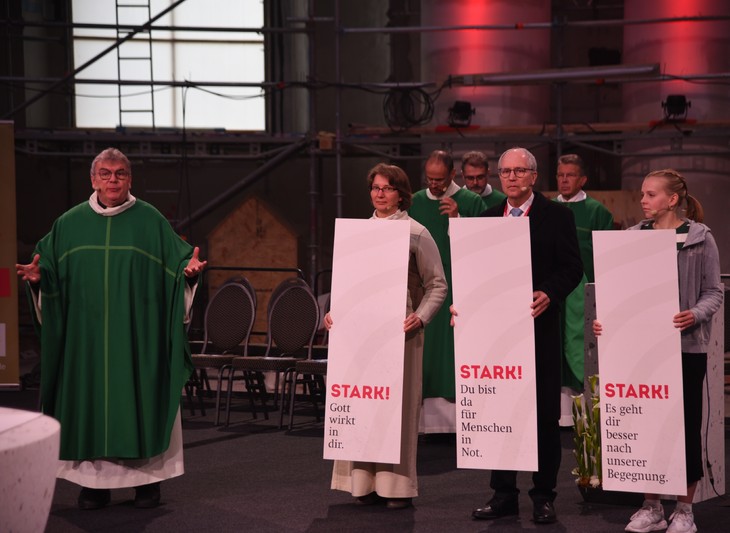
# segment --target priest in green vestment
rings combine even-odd
[[[584,330],[585,300],[584,296],[585,284],[594,282],[592,234],[593,230],[613,230],[613,216],[603,204],[587,195],[583,188],[587,180],[584,162],[580,156],[573,154],[565,154],[558,159],[557,180],[559,195],[556,200],[572,210],[575,218],[579,246],[584,268],[584,276],[582,281],[566,299],[563,317],[564,324],[563,331],[564,363],[563,369],[564,407],[561,418],[561,425],[566,426],[572,425],[571,404],[570,395],[583,390],[584,376]]]
[[[415,193],[409,212],[410,216],[429,230],[438,247],[449,289],[446,299],[438,312],[425,327],[423,362],[423,395],[424,401],[420,431],[427,433],[455,433],[455,384],[453,330],[450,325],[449,307],[452,303],[450,243],[448,231],[450,218],[460,216],[469,217],[478,216],[486,207],[479,195],[458,186],[453,180],[455,173],[453,159],[448,152],[437,150],[431,153],[425,165],[426,188]]]
[[[111,488],[136,487],[135,507],[154,507],[160,502],[159,481],[183,474],[179,403],[182,389],[192,369],[185,325],[197,282],[205,263],[199,260],[198,251],[182,240],[156,208],[130,194],[132,179],[130,160],[117,149],[107,148],[95,158],[91,168],[91,183],[94,191],[89,200],[67,211],[55,221],[50,232],[38,243],[31,264],[17,266],[18,274],[28,283],[41,338],[41,398],[43,411],[61,422],[60,468],[57,475],[83,486],[78,505],[83,509],[97,509],[109,503]]]
[[[507,197],[504,193],[492,187],[488,182],[489,171],[488,158],[483,152],[477,151],[469,151],[462,156],[461,169],[462,177],[465,183],[464,188],[480,195],[487,209],[495,206],[501,203]]]

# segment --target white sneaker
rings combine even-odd
[[[638,533],[643,533],[662,530],[667,528],[667,523],[664,517],[664,511],[661,505],[658,509],[650,506],[645,506],[631,516],[631,521],[626,527],[624,531]]]
[[[695,533],[697,530],[692,512],[675,511],[670,517],[671,523],[666,533]]]

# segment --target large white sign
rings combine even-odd
[[[529,218],[490,218],[459,218],[450,220],[453,302],[458,314],[454,331],[456,376],[457,466],[461,468],[519,470],[536,471],[538,467],[534,324],[531,314],[532,288]]]
[[[603,327],[603,333],[598,338],[598,351],[600,386],[602,456],[602,481],[604,489],[657,494],[686,494],[681,348],[680,331],[673,327],[673,317],[679,310],[676,235],[672,229],[646,231],[593,231],[597,316]]]
[[[335,225],[334,250],[330,314],[334,322],[329,336],[324,458],[398,464],[400,460],[400,446],[405,335],[403,329],[407,305],[407,286],[410,232],[410,220],[361,220],[337,219]]]

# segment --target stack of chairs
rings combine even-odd
[[[230,420],[231,394],[232,385],[237,371],[241,371],[248,387],[263,382],[263,372],[275,372],[274,399],[274,409],[278,406],[282,393],[280,389],[280,377],[296,367],[297,361],[305,359],[312,359],[313,342],[319,325],[319,308],[317,300],[308,284],[302,278],[294,277],[283,280],[272,292],[267,309],[267,342],[266,351],[263,356],[250,356],[234,357],[231,362],[226,404],[226,426]],[[284,407],[282,402],[282,410],[278,427],[282,428]],[[266,399],[264,391],[261,403],[265,406]]]
[[[205,310],[204,323],[204,338],[199,352],[191,354],[195,372],[185,388],[199,397],[201,410],[204,416],[203,394],[210,389],[208,370],[217,370],[216,399],[216,416],[215,425],[219,423],[222,383],[228,382],[228,398],[233,382],[226,376],[231,374],[233,360],[242,353],[247,356],[249,340],[253,326],[256,312],[256,295],[250,283],[245,277],[236,277],[228,280],[220,287],[210,300]],[[257,387],[250,375],[246,375],[247,390],[255,418],[256,414],[253,394]]]
[[[285,374],[284,385],[284,398],[288,387],[289,395],[289,414],[288,429],[291,430],[293,426],[294,412],[297,386],[301,386],[303,393],[312,404],[317,422],[322,421],[319,414],[318,399],[324,404],[326,397],[327,358],[314,358],[316,350],[311,350],[307,359],[296,361],[295,366]],[[328,341],[328,332],[326,331],[321,341],[320,348],[324,348],[325,354]],[[329,296],[324,302],[325,313],[329,311]]]

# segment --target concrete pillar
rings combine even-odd
[[[622,189],[640,189],[643,178],[649,171],[668,167],[677,169],[687,178],[689,192],[700,200],[705,210],[705,221],[711,228],[720,248],[722,272],[730,272],[730,247],[722,245],[730,241],[730,222],[725,201],[730,195],[730,159],[704,152],[727,148],[727,138],[707,139],[693,135],[676,142],[658,140],[654,143],[632,141],[625,143],[625,151],[663,152],[667,154],[625,158],[623,164]],[[659,63],[663,73],[677,76],[724,72],[728,70],[728,49],[730,45],[730,20],[704,22],[689,21],[625,26],[623,63],[628,64]],[[687,117],[699,121],[730,120],[727,85],[676,81],[641,83],[625,83],[623,90],[624,121],[647,122],[663,119],[662,103],[669,94],[683,94],[691,103]],[[681,0],[670,2],[647,2],[643,0],[625,0],[625,20],[634,20],[676,17],[727,15],[727,3],[721,0]]]
[[[508,29],[504,30],[481,30],[426,32],[421,35],[422,79],[440,84],[451,75],[482,73],[522,72],[550,68],[550,30]],[[457,87],[444,89],[436,103],[433,125],[446,125],[450,108],[456,100],[470,101],[476,110],[471,124],[482,126],[539,124],[549,119],[550,86],[546,85]],[[421,5],[421,26],[444,26],[505,24],[514,25],[549,21],[551,17],[550,2],[539,0],[526,0],[522,2],[477,2],[465,0],[424,0]],[[478,142],[472,143],[459,142],[457,157],[465,150],[489,148]],[[547,176],[547,149],[537,152],[539,169]],[[496,148],[494,156],[500,156],[501,150]]]

